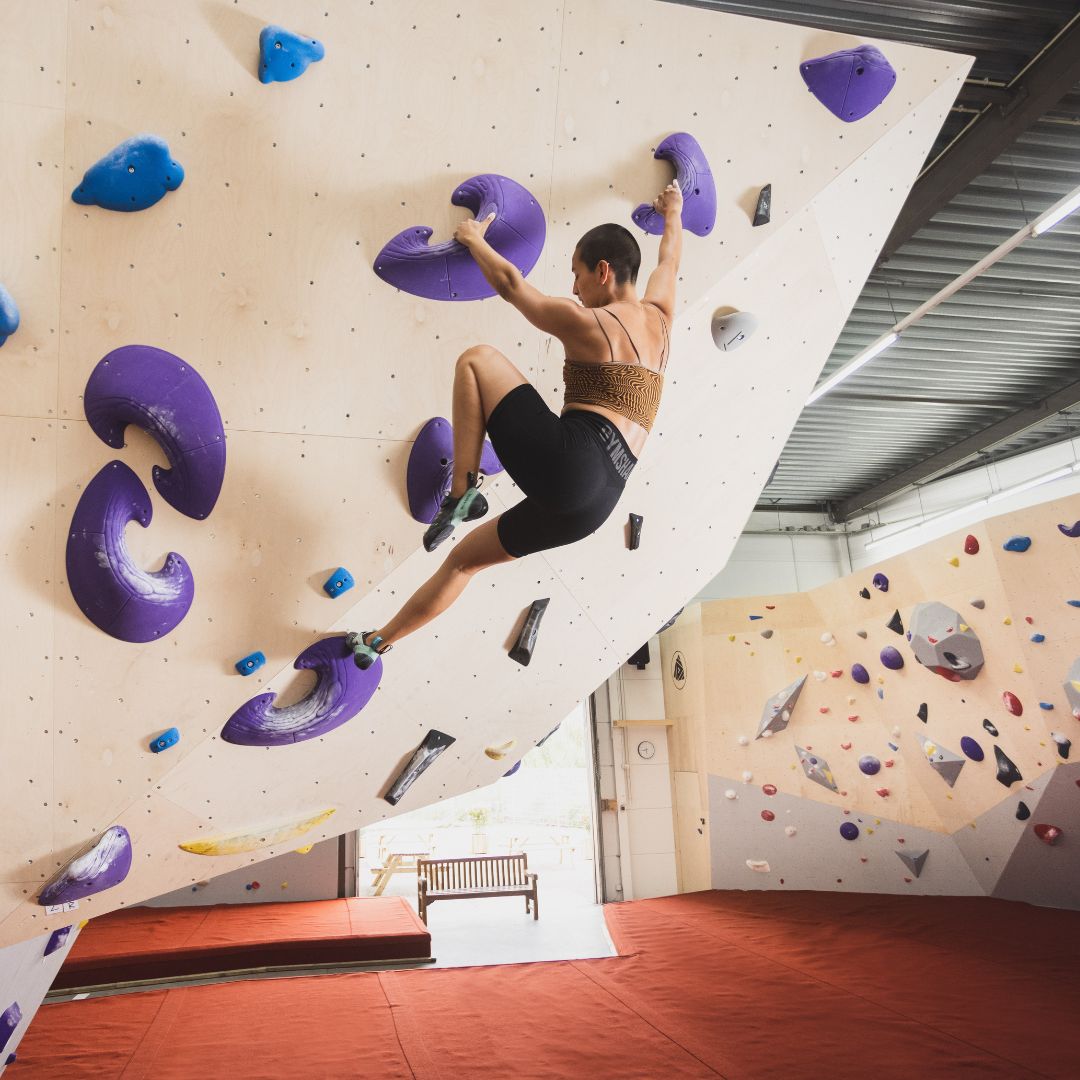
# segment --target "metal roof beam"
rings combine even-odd
[[[1040,401],[970,435],[933,455],[873,486],[837,502],[834,509],[837,521],[847,521],[861,511],[920,483],[925,482],[954,467],[972,456],[1043,422],[1062,411],[1080,404],[1080,380],[1063,387]]]
[[[885,261],[970,183],[983,172],[1046,112],[1059,103],[1080,80],[1080,17],[1078,13],[1030,65],[1007,86],[1014,96],[1006,104],[988,104],[919,176],[883,248],[879,262]]]

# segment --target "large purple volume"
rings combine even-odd
[[[132,860],[131,837],[124,826],[111,826],[86,850],[72,861],[51,880],[38,896],[38,903],[43,906],[57,905],[81,899],[108,889],[124,881],[130,871]]]
[[[274,708],[275,693],[270,692],[259,695],[249,700],[234,713],[222,730],[221,737],[229,743],[251,746],[273,746],[288,745],[317,737],[347,722],[366,705],[380,683],[383,667],[380,659],[364,672],[358,668],[343,636],[333,636],[319,640],[307,648],[294,662],[294,668],[315,670],[317,677],[316,685],[304,699],[286,708]]]
[[[66,559],[68,583],[76,603],[90,621],[113,637],[130,642],[151,641],[173,630],[186,615],[194,598],[194,583],[190,568],[182,556],[170,551],[161,570],[148,573],[134,562],[126,547],[124,531],[131,520],[146,528],[152,519],[152,508],[148,492],[133,471],[121,462],[115,460],[104,466],[87,486],[75,509],[67,544]]]
[[[103,441],[117,449],[123,448],[125,427],[131,423],[145,430],[161,445],[171,468],[154,467],[153,481],[162,497],[182,514],[199,519],[207,517],[215,505],[223,483],[225,464],[225,436],[220,413],[210,388],[192,366],[171,353],[150,346],[132,345],[115,349],[98,363],[88,381],[84,395],[84,408],[90,426]]]
[[[683,195],[682,225],[699,236],[707,236],[712,230],[716,220],[717,200],[714,180],[706,157],[698,141],[689,133],[679,132],[666,137],[654,151],[654,158],[670,161],[675,169],[677,182]],[[633,211],[632,219],[640,228],[653,235],[663,235],[665,219],[649,204],[641,204]]]
[[[487,298],[495,294],[468,249],[454,239],[435,245],[427,245],[434,230],[426,226],[414,226],[398,234],[385,245],[375,260],[374,272],[386,282],[406,292],[429,299],[462,301]],[[450,202],[468,208],[478,220],[484,220],[493,210],[496,216],[486,231],[485,240],[527,276],[540,257],[546,236],[544,211],[526,188],[509,178],[496,174],[482,174],[470,178],[455,190]]]
[[[407,469],[407,484],[410,512],[417,522],[429,524],[434,520],[443,499],[450,489],[454,463],[452,426],[445,418],[435,417],[427,422],[417,436],[409,458]],[[489,442],[484,440],[479,469],[484,475],[493,475],[504,470]]]
[[[873,45],[864,44],[855,48],[842,50],[800,64],[800,72],[808,88],[818,100],[836,116],[846,122],[854,122],[866,116],[878,106],[892,90],[896,80],[896,73],[882,52]]]

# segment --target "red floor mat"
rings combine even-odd
[[[404,897],[382,897],[320,901],[179,908],[142,907],[118,910],[91,921],[77,939],[53,987],[57,988],[150,978],[171,977],[252,967],[298,964],[337,963],[430,957],[430,934]]]
[[[1080,1075],[1080,1033],[1073,1021],[1080,998],[1073,975],[1080,950],[1080,914],[981,898],[859,896],[848,894],[705,893],[609,906],[605,915],[621,956],[611,959],[467,969],[419,970],[230,984],[44,1006],[19,1049],[19,1074],[29,1080],[165,1080],[194,1076],[276,1080],[301,1076],[433,1080],[511,1076],[525,1080],[675,1080],[723,1076],[732,1080],[926,1080],[1070,1078]]]

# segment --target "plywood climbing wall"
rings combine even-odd
[[[666,714],[675,717],[672,764],[685,785],[689,773],[706,789],[711,840],[682,827],[688,865],[695,868],[709,855],[712,887],[989,894],[1046,905],[1080,907],[1080,800],[1073,742],[1079,743],[1080,658],[1080,542],[1057,527],[1074,528],[1080,501],[1073,497],[993,519],[807,592],[696,604],[662,639]],[[806,681],[786,725],[758,738],[770,697],[803,677]],[[936,638],[915,615],[919,604],[938,601],[952,613]],[[833,787],[802,767],[797,746],[819,761]],[[903,858],[929,852],[918,876]]]
[[[865,121],[844,125],[805,92],[797,65],[859,39],[642,0],[433,4],[409,0],[170,4],[123,0],[3,4],[0,107],[5,132],[0,277],[22,304],[23,327],[0,351],[0,564],[6,615],[0,671],[10,716],[0,730],[4,832],[0,841],[0,943],[21,940],[60,924],[34,902],[41,885],[102,829],[122,823],[133,837],[134,866],[123,884],[81,902],[80,918],[139,901],[296,847],[298,840],[214,860],[180,849],[181,843],[337,811],[304,839],[314,841],[395,813],[379,796],[426,731],[435,725],[458,740],[397,807],[402,811],[496,781],[506,767],[481,752],[512,737],[524,753],[723,565],[969,66],[968,58],[881,42],[898,73],[897,89]],[[413,438],[430,416],[447,413],[455,356],[479,340],[500,347],[554,403],[559,385],[560,352],[501,301],[441,304],[393,291],[370,270],[379,246],[404,227],[429,223],[440,241],[463,214],[448,205],[456,183],[495,170],[528,186],[547,213],[547,246],[531,280],[551,293],[570,293],[569,259],[577,237],[596,222],[623,221],[671,177],[650,151],[671,131],[690,130],[708,152],[720,193],[717,225],[708,240],[687,236],[668,388],[655,432],[612,520],[586,542],[483,574],[447,615],[395,649],[376,697],[355,720],[319,739],[279,749],[224,745],[218,732],[240,703],[267,686],[296,701],[312,683],[289,665],[320,634],[382,623],[436,566],[407,510],[403,474]],[[65,533],[83,486],[114,456],[147,481],[161,452],[139,432],[117,453],[90,432],[79,400],[91,369],[111,349],[134,342],[165,348],[197,367],[219,401],[229,440],[222,499],[207,522],[185,519],[155,496],[152,526],[127,530],[130,551],[148,569],[173,549],[192,565],[197,595],[189,615],[165,640],[134,646],[99,633],[75,607],[64,576]],[[123,139],[144,131],[162,136],[187,172],[183,186],[146,211],[124,215],[73,204],[68,196],[87,167]],[[322,39],[327,57],[294,82],[262,86],[255,75],[259,28],[272,20]],[[756,312],[762,329],[737,355],[717,354],[709,334],[709,314],[720,303]],[[505,656],[522,616],[536,597],[551,598],[534,662],[525,669]],[[319,587],[337,564],[351,568],[359,588],[332,602]],[[772,224],[752,229],[753,199],[763,183],[773,183]],[[629,509],[646,517],[641,550],[627,551],[623,528]],[[268,656],[266,669],[244,680],[231,663],[256,648]],[[487,488],[496,514],[519,497],[505,475]],[[147,741],[175,724],[181,744],[152,756]],[[643,240],[647,270],[657,241]]]

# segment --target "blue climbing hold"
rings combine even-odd
[[[355,581],[349,571],[343,567],[338,567],[323,586],[324,590],[331,598],[336,598],[343,593],[354,587]]]
[[[748,617],[750,621],[757,621],[763,619],[763,616],[759,615],[750,615]]]
[[[1047,702],[1039,702],[1039,706],[1041,710],[1048,711],[1054,711],[1054,704]]]
[[[4,286],[0,283],[0,347],[4,344],[8,337],[17,330],[20,320],[19,310],[12,296]]]
[[[1080,600],[1072,599],[1066,601],[1069,606],[1080,607]]]
[[[169,191],[177,189],[184,179],[184,168],[172,158],[167,142],[155,135],[140,135],[124,141],[87,170],[81,183],[72,193],[73,201],[81,205],[95,205],[114,211],[139,211],[154,205]]]
[[[514,775],[521,767],[521,760],[518,760],[513,766],[502,775],[502,778],[507,778]]]
[[[843,822],[839,828],[840,834],[845,840],[855,840],[859,835],[860,831],[857,825],[852,822]]]
[[[963,753],[970,759],[977,762],[983,761],[985,756],[983,750],[980,745],[975,739],[968,736],[963,736],[960,741],[960,746]]]
[[[259,79],[263,83],[291,81],[303,74],[311,63],[322,60],[326,52],[323,44],[316,39],[294,33],[276,25],[268,25],[261,30],[259,41],[260,50]]]
[[[879,687],[877,690],[877,695],[880,700],[884,699],[884,689]]]
[[[1003,549],[1007,551],[1021,553],[1026,552],[1030,547],[1032,542],[1030,536],[1018,536],[1010,537],[1003,545]]]
[[[888,742],[888,747],[896,753],[899,749],[899,745],[892,742]]]
[[[1036,643],[1043,643],[1046,639],[1044,634],[1040,633],[1035,633],[1030,638],[1031,642]]]
[[[171,727],[150,742],[149,747],[153,753],[159,753],[175,745],[179,742],[180,736],[179,730],[175,727]]]
[[[242,675],[248,676],[263,666],[266,662],[265,655],[260,651],[256,651],[235,662],[235,669]]]

